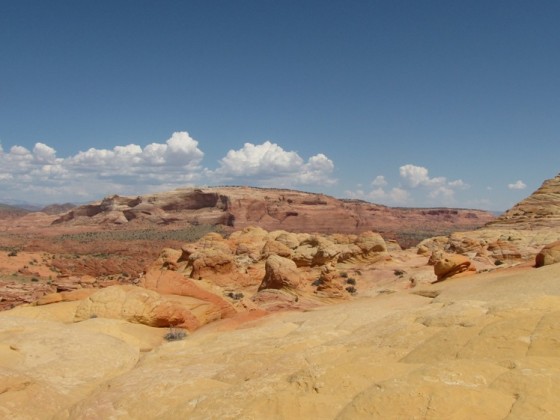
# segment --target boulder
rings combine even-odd
[[[289,258],[292,256],[292,250],[287,246],[283,243],[277,240],[268,240],[265,244],[262,249],[262,254],[266,259],[271,255],[278,255],[282,257]]]
[[[438,236],[430,238],[421,241],[417,246],[417,251],[419,255],[427,255],[435,251],[443,251],[449,243],[449,238],[445,236]]]
[[[180,298],[170,298],[164,297],[153,291],[139,287],[127,285],[129,286],[112,286],[101,290],[82,301],[76,310],[74,321],[78,322],[97,317],[125,320],[129,322],[155,327],[179,326],[192,331],[204,324],[220,318],[220,310],[213,305],[194,299],[187,301]],[[198,310],[198,318],[195,313],[194,309]],[[205,310],[200,310],[202,305]]]
[[[309,244],[302,244],[295,249],[292,255],[291,259],[293,260],[297,267],[309,267],[313,264],[313,259],[318,249]]]
[[[340,298],[344,297],[344,290],[342,285],[335,280],[338,278],[338,274],[335,269],[333,265],[327,265],[322,267],[320,276],[318,280],[318,284],[316,294],[322,297],[333,298]]]
[[[192,270],[190,276],[192,278],[198,279],[219,274],[227,274],[233,272],[236,268],[233,256],[224,252],[220,249],[206,248],[198,251],[190,255],[188,261],[187,268],[192,267]]]
[[[177,272],[168,270],[161,270],[153,268],[146,272],[139,282],[139,286],[155,291],[161,294],[171,294],[181,296],[191,297],[203,301],[208,302],[219,308],[220,316],[224,318],[235,315],[237,310],[226,300],[217,294],[204,288],[196,282],[184,276]]]
[[[281,232],[275,239],[277,241],[282,243],[291,249],[295,249],[299,246],[300,242],[300,239],[296,233],[285,232]]]
[[[542,249],[536,256],[535,261],[535,267],[541,267],[547,265],[554,264],[560,262],[560,241],[556,241],[545,246]]]
[[[456,254],[445,254],[434,264],[434,273],[437,277],[437,281],[441,281],[453,276],[460,274],[467,274],[465,273],[473,274],[476,270],[469,258],[465,256]]]
[[[363,255],[367,255],[376,253],[387,252],[387,247],[385,242],[381,235],[377,233],[369,231],[370,232],[365,232],[359,235],[357,239],[356,244],[362,251]]]
[[[76,301],[86,299],[94,293],[98,291],[98,289],[88,288],[90,289],[79,289],[71,291],[63,292],[51,293],[43,296],[34,303],[39,306],[49,304],[61,302]]]
[[[523,255],[517,245],[509,241],[499,239],[495,242],[489,243],[487,249],[490,256],[498,260],[514,260],[521,259]]]
[[[302,279],[295,262],[289,259],[276,255],[272,255],[267,258],[265,266],[265,275],[258,290],[271,289],[282,289],[295,290],[300,287]]]

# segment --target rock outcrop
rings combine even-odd
[[[112,286],[101,290],[82,300],[76,310],[74,321],[78,322],[97,317],[125,320],[129,322],[155,327],[165,327],[176,326],[193,331],[203,325],[221,318],[220,312],[218,308],[206,301],[190,298],[186,299],[178,296],[164,297],[153,291],[134,286]]]
[[[535,269],[528,266],[521,270],[486,273],[429,286],[432,294],[408,290],[377,294],[317,309],[285,312],[232,328],[226,319],[190,334],[184,340],[168,343],[161,340],[166,331],[117,319],[95,318],[68,324],[63,317],[56,318],[54,308],[71,313],[75,303],[66,302],[34,307],[22,307],[0,313],[0,412],[2,418],[63,419],[94,418],[188,419],[233,418],[316,419],[423,418],[555,419],[560,411],[560,357],[558,353],[558,326],[560,322],[560,264]],[[295,297],[279,290],[266,289],[286,302]]]
[[[488,223],[486,227],[503,229],[512,228],[520,230],[550,228],[556,228],[560,226],[560,174],[553,178],[545,181],[542,186],[528,197],[517,204],[494,221]]]
[[[468,257],[457,254],[444,254],[437,258],[437,260],[434,265],[434,273],[437,277],[437,281],[441,281],[458,275],[473,274],[476,272],[476,268],[472,264]]]
[[[560,241],[557,241],[547,245],[536,255],[535,262],[536,267],[541,267],[546,265],[555,264],[560,262]]]
[[[178,223],[209,224],[229,226],[237,230],[250,226],[258,226],[270,231],[279,229],[296,232],[339,233],[358,233],[366,231],[375,231],[390,235],[402,234],[400,238],[414,241],[418,232],[432,232],[432,236],[451,230],[468,230],[481,226],[495,218],[489,211],[438,208],[433,209],[392,208],[356,200],[341,200],[322,194],[316,194],[290,190],[241,187],[217,187],[213,188],[192,188],[136,197],[110,196],[99,202],[77,207],[57,219],[54,223],[63,225],[143,224],[170,225]]]
[[[265,266],[265,275],[261,284],[258,290],[269,289],[279,289],[296,290],[300,287],[301,281],[301,275],[294,261],[277,255],[272,255],[267,258]]]

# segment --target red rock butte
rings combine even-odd
[[[350,233],[356,234],[367,231],[375,231],[390,237],[396,233],[430,232],[431,236],[457,230],[469,230],[482,226],[495,218],[491,212],[477,210],[438,208],[394,208],[358,200],[344,200],[325,195],[284,189],[270,189],[247,187],[213,187],[209,188],[188,188],[136,197],[110,196],[101,201],[78,207],[55,220],[54,224],[90,225],[107,224],[147,224],[168,225],[189,223],[196,224],[221,224],[237,230],[250,226],[258,226],[270,231],[279,229],[293,232]]]

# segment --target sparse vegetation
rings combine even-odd
[[[244,294],[240,292],[230,292],[225,295],[227,296],[234,300],[239,300],[243,298],[244,296]]]
[[[317,287],[318,286],[322,285],[325,282],[321,279],[320,278],[316,279],[316,280],[312,282],[312,285]]]
[[[164,339],[167,341],[178,341],[182,340],[186,338],[187,334],[184,329],[178,328],[179,327],[170,326],[169,328],[169,332],[164,335]]]
[[[346,281],[347,284],[352,285],[356,285],[357,282],[356,281],[354,278],[348,278]]]
[[[353,295],[357,293],[357,289],[353,286],[347,286],[345,290],[349,293]]]
[[[405,272],[404,270],[399,269],[395,269],[394,271],[394,275],[400,278],[402,278],[404,276]]]
[[[214,232],[223,233],[220,226],[204,224],[198,224],[181,229],[171,230],[154,229],[132,230],[114,230],[91,232],[87,232],[72,234],[64,234],[55,238],[55,241],[76,241],[80,243],[84,243],[100,241],[123,241],[146,240],[150,241],[163,240],[172,240],[184,242],[194,242],[198,240],[208,233]]]

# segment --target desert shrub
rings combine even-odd
[[[496,260],[494,264],[496,265],[494,266],[498,266],[504,264],[504,262],[500,260]]]
[[[210,232],[216,232],[223,234],[223,229],[218,225],[200,224],[179,229],[171,230],[154,229],[132,230],[115,230],[92,232],[87,232],[75,234],[64,234],[56,237],[55,242],[61,242],[67,240],[74,240],[83,243],[108,240],[119,241],[146,240],[174,240],[184,242],[195,242]]]
[[[225,295],[231,298],[231,299],[238,300],[242,299],[244,296],[244,294],[240,292],[234,293],[235,292],[230,292]]]
[[[36,277],[32,277],[31,280],[33,282],[39,282],[39,279]]]
[[[17,250],[13,250],[9,252],[8,255],[10,257],[14,257],[18,255],[18,251]]]
[[[321,279],[319,278],[312,282],[313,287],[314,286],[319,286],[323,284],[325,282]]]
[[[354,278],[348,278],[346,281],[347,284],[352,285],[356,285],[357,282],[356,281]]]
[[[348,293],[352,294],[356,294],[357,293],[357,289],[353,286],[349,286],[345,289]]]
[[[395,269],[394,271],[394,275],[400,277],[402,277],[405,273],[405,271],[400,269]]]
[[[178,341],[182,340],[186,338],[187,334],[183,329],[171,326],[170,325],[168,333],[164,334],[164,339],[167,341]]]
[[[349,277],[348,276],[348,273],[346,272],[341,272],[340,275],[340,277],[345,278]]]

